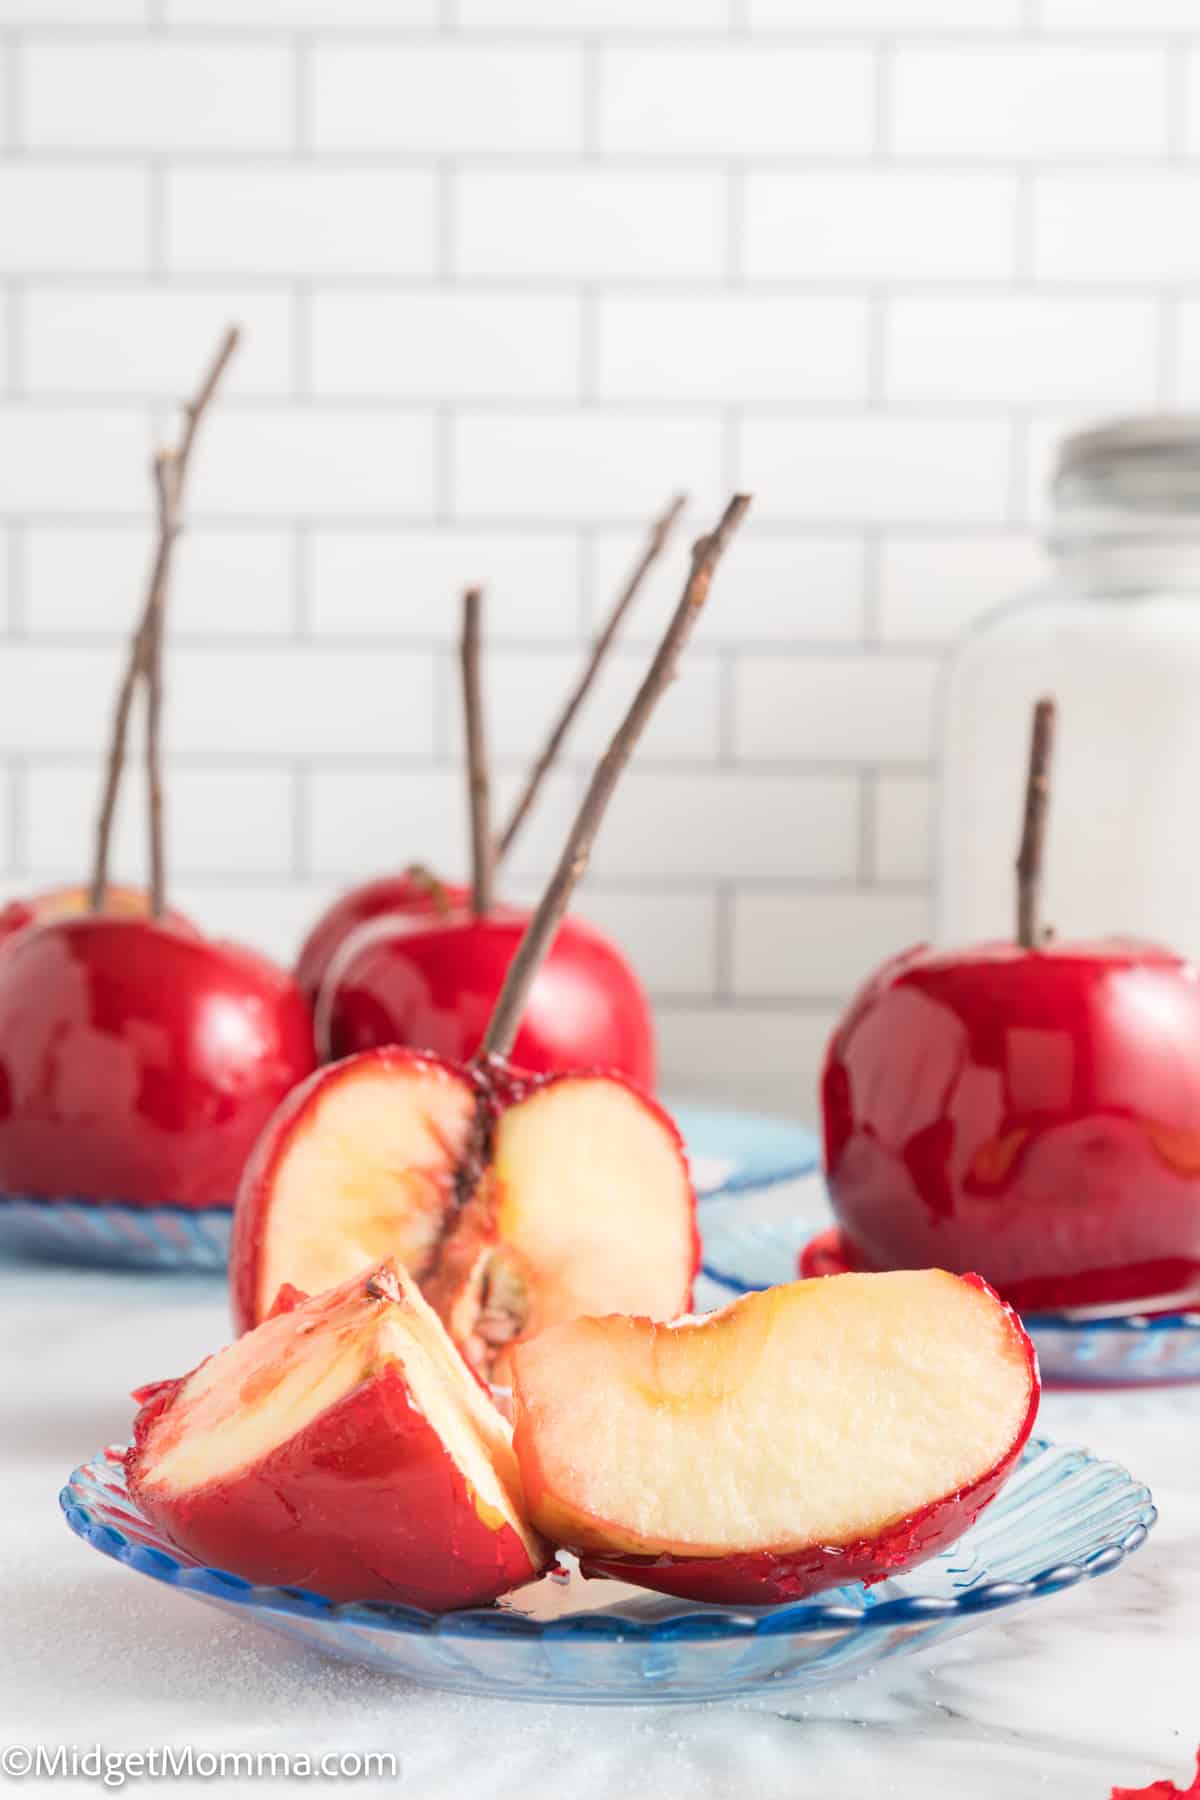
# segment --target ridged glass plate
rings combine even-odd
[[[0,1195],[0,1249],[42,1259],[109,1266],[166,1269],[220,1269],[226,1265],[232,1209],[215,1207],[197,1210],[166,1204],[147,1207],[116,1200],[50,1199]],[[818,1145],[811,1131],[783,1119],[685,1104],[670,1108],[688,1145],[698,1194],[706,1198],[772,1185],[813,1171],[818,1165]]]
[[[1083,1451],[1033,1439],[1009,1485],[956,1545],[935,1559],[869,1590],[856,1586],[835,1590],[816,1600],[774,1608],[727,1609],[682,1602],[614,1582],[583,1579],[576,1571],[531,1585],[494,1607],[436,1616],[405,1607],[332,1603],[304,1590],[255,1587],[228,1573],[200,1566],[169,1546],[138,1513],[126,1491],[119,1450],[109,1450],[76,1471],[59,1497],[69,1526],[95,1549],[156,1580],[332,1655],[431,1686],[469,1694],[605,1704],[682,1703],[740,1697],[794,1683],[805,1688],[854,1676],[885,1659],[927,1647],[1011,1610],[1113,1570],[1143,1543],[1157,1516],[1149,1491],[1121,1468]]]
[[[1135,1386],[1200,1380],[1200,1309],[1191,1311],[1082,1320],[1060,1312],[1025,1316],[1023,1322],[1037,1345],[1043,1381],[1052,1385]],[[715,1199],[700,1208],[705,1304],[720,1305],[736,1294],[796,1280],[798,1253],[822,1229],[815,1220],[798,1215],[782,1220],[755,1217],[737,1199]]]
[[[820,1166],[820,1148],[816,1135],[807,1128],[785,1118],[731,1109],[715,1108],[667,1099],[664,1103],[686,1142],[697,1194],[702,1199],[766,1188],[810,1174]]]
[[[231,1208],[190,1209],[171,1205],[141,1206],[118,1201],[32,1198],[0,1195],[0,1250],[42,1260],[111,1267],[158,1269],[224,1269],[227,1259],[232,1217]]]

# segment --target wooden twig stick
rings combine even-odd
[[[555,761],[609,651],[623,620],[652,566],[662,553],[687,502],[687,495],[680,494],[651,526],[646,543],[617,598],[602,629],[594,640],[587,662],[553,726],[504,827],[497,846],[497,859],[504,857],[532,807],[547,773]]]
[[[471,910],[476,917],[483,917],[491,910],[495,853],[490,821],[490,775],[485,736],[480,661],[480,638],[481,590],[474,586],[463,595],[460,657],[468,778],[471,848]]]
[[[1041,698],[1034,708],[1024,806],[1022,834],[1016,863],[1017,889],[1017,943],[1024,948],[1034,948],[1040,940],[1039,918],[1044,845],[1050,793],[1050,772],[1054,746],[1057,704],[1050,698]]]
[[[658,701],[675,676],[680,656],[708,594],[715,568],[750,504],[750,496],[736,495],[728,504],[715,530],[695,543],[685,589],[647,673],[624,718],[596,768],[553,875],[529,923],[513,959],[476,1059],[507,1055],[511,1050],[532,982],[557,933],[576,885],[587,869],[594,840],[617,783]]]
[[[196,431],[240,339],[239,329],[232,325],[226,332],[194,398],[185,406],[183,431],[173,455],[174,530],[163,532],[163,509],[160,495],[158,537],[149,575],[143,612],[132,635],[115,707],[98,820],[89,902],[92,911],[102,911],[106,903],[113,826],[121,779],[123,773],[132,707],[139,679],[147,680],[156,612],[161,613],[167,587],[189,463]],[[155,458],[155,482],[159,485],[159,457]]]
[[[146,762],[150,857],[150,908],[152,916],[161,917],[166,909],[166,885],[163,825],[161,733],[163,678],[163,644],[166,583],[162,580],[152,589],[143,672],[146,686]],[[159,543],[169,547],[179,532],[178,495],[178,467],[176,454],[163,451],[155,457],[154,470],[158,515]]]

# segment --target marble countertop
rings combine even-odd
[[[131,1387],[190,1367],[229,1334],[221,1280],[76,1270],[0,1261],[1,1422],[4,1448],[0,1550],[0,1741],[130,1750],[189,1743],[195,1750],[398,1751],[402,1765],[398,1781],[337,1783],[353,1792],[530,1800],[531,1796],[655,1797],[896,1796],[900,1800],[1012,1800],[1043,1793],[1057,1800],[1107,1800],[1113,1784],[1135,1786],[1169,1775],[1186,1786],[1200,1739],[1200,1388],[1047,1394],[1040,1429],[1118,1459],[1153,1487],[1162,1519],[1146,1546],[1118,1572],[842,1686],[781,1691],[759,1701],[681,1708],[593,1709],[493,1702],[442,1695],[326,1659],[122,1570],[71,1536],[60,1516],[56,1494],[73,1465],[129,1433]],[[95,1786],[56,1780],[47,1792],[96,1792]],[[327,1786],[271,1780],[272,1791]]]

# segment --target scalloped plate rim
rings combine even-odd
[[[857,1635],[926,1618],[969,1617],[1049,1594],[1112,1571],[1144,1543],[1159,1516],[1150,1489],[1119,1464],[1083,1448],[1058,1443],[1039,1434],[1031,1438],[1020,1466],[1051,1451],[1082,1455],[1086,1463],[1124,1482],[1143,1516],[1120,1536],[1097,1545],[1083,1561],[1054,1563],[1024,1580],[983,1581],[950,1598],[934,1595],[905,1595],[859,1608],[806,1601],[770,1608],[691,1607],[648,1622],[622,1614],[578,1611],[545,1621],[502,1609],[466,1609],[443,1615],[389,1603],[332,1602],[309,1590],[249,1583],[239,1576],[152,1546],[140,1546],[117,1528],[97,1519],[76,1489],[90,1480],[93,1467],[119,1468],[123,1451],[108,1448],[74,1470],[58,1499],[69,1528],[92,1548],[140,1574],[202,1599],[216,1599],[196,1585],[200,1577],[226,1586],[220,1599],[258,1611],[365,1626],[408,1637],[467,1636],[494,1639],[507,1636],[530,1640],[561,1637],[603,1643],[624,1636],[647,1642],[697,1638],[796,1635],[837,1627]],[[152,1554],[152,1567],[135,1560],[139,1552]],[[130,1512],[140,1518],[131,1499],[126,1501]]]

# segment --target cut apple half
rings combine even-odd
[[[456,1340],[492,1379],[505,1380],[512,1342],[588,1313],[612,1311],[670,1320],[689,1306],[698,1253],[693,1190],[678,1133],[660,1109],[618,1077],[582,1074],[548,1078],[501,1112],[495,1127],[490,1165],[473,1207],[464,1213],[432,1273],[429,1291]]]
[[[518,1346],[512,1354],[515,1442],[530,1517],[546,1537],[581,1554],[585,1572],[607,1574],[686,1597],[741,1605],[792,1600],[845,1582],[878,1580],[931,1555],[958,1536],[1000,1488],[1030,1434],[1039,1392],[1035,1353],[1016,1317],[979,1279],[930,1270],[806,1281],[744,1297],[717,1314],[664,1326],[640,1318],[578,1318]]]
[[[230,1264],[235,1323],[244,1331],[266,1317],[284,1283],[315,1294],[392,1255],[418,1280],[428,1269],[456,1206],[456,1182],[469,1163],[478,1116],[478,1093],[469,1079],[446,1064],[405,1051],[381,1049],[317,1072],[290,1095],[268,1124],[244,1172],[236,1210]]]
[[[322,1072],[285,1103],[255,1153],[239,1192],[230,1257],[235,1318],[243,1330],[264,1318],[285,1283],[311,1293],[387,1255],[395,1255],[420,1284],[463,1354],[486,1379],[503,1381],[512,1343],[580,1314],[622,1311],[667,1320],[688,1309],[698,1257],[694,1196],[681,1139],[663,1111],[619,1077],[585,1072],[529,1082],[486,1066],[469,1072],[410,1051],[393,1048],[352,1057]]]
[[[291,1305],[181,1379],[147,1390],[126,1465],[130,1493],[145,1515],[187,1554],[256,1583],[305,1587],[332,1599],[400,1602],[436,1611],[484,1603],[534,1578],[545,1565],[546,1551],[525,1517],[508,1425],[467,1369],[416,1286],[393,1262],[314,1298]]]

